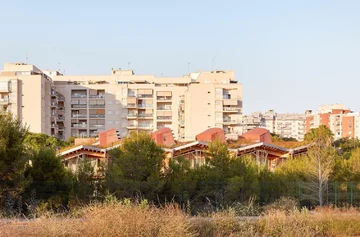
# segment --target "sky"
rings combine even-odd
[[[182,76],[191,71],[208,71],[214,69],[234,70],[236,79],[243,84],[243,99],[244,113],[274,109],[278,112],[303,112],[307,109],[316,110],[319,104],[341,103],[355,111],[360,111],[360,65],[360,1],[356,0],[230,0],[215,1],[211,0],[130,0],[126,1],[120,0],[62,0],[58,1],[40,0],[16,0],[8,1],[0,0],[0,63],[21,61],[33,64],[42,69],[58,69],[68,75],[109,75],[112,68],[134,69],[136,74],[154,74],[158,76]]]

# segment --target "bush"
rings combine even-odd
[[[297,200],[291,197],[281,197],[281,198],[270,204],[265,207],[265,213],[269,213],[271,212],[278,211],[282,212],[289,213],[297,209],[298,209],[298,204]]]

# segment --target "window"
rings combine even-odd
[[[208,103],[209,106],[211,103]]]
[[[209,94],[212,92],[208,91],[208,95]]]
[[[108,114],[113,114],[113,112],[114,111],[110,110],[109,109]]]

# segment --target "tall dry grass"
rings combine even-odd
[[[311,212],[305,209],[300,210],[293,207],[294,201],[282,199],[266,209],[264,213],[257,217],[247,217],[239,216],[236,210],[232,208],[200,216],[188,216],[175,205],[169,205],[159,208],[143,202],[135,204],[128,201],[109,201],[105,203],[95,203],[72,211],[71,215],[46,215],[41,218],[26,221],[12,220],[0,221],[0,236],[93,236],[196,236],[200,237],[241,236],[360,236],[360,210],[353,208],[319,208]]]
[[[113,202],[104,204],[96,203],[77,211],[76,216],[54,216],[41,218],[31,221],[17,221],[9,223],[0,224],[0,236],[79,236],[110,236],[108,237],[128,236],[194,236],[190,232],[187,216],[175,205],[170,205],[161,208],[157,208],[153,206],[120,202]]]

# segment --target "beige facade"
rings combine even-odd
[[[57,103],[56,99],[53,95],[57,93],[53,85],[51,78],[49,77],[39,69],[33,65],[29,65],[22,63],[4,63],[4,70],[0,71],[0,91],[1,96],[0,109],[3,112],[10,112],[22,119],[23,123],[30,127],[30,132],[43,133],[55,136],[59,138],[64,138],[56,127],[61,126],[61,122],[57,122]]]
[[[221,127],[227,134],[236,133],[240,127],[240,118],[242,111],[242,85],[236,82],[233,71],[216,71],[196,73],[191,73],[182,77],[168,78],[159,78],[152,75],[135,75],[132,70],[112,70],[110,75],[98,76],[73,76],[63,75],[55,71],[42,71],[32,65],[20,64],[5,64],[0,79],[6,81],[13,80],[22,86],[17,90],[24,93],[15,93],[20,101],[12,108],[29,125],[31,131],[44,133],[57,136],[62,139],[66,139],[71,136],[82,137],[96,137],[99,132],[107,129],[116,128],[120,137],[126,136],[129,132],[142,130],[151,132],[163,127],[170,127],[176,139],[187,141],[194,140],[195,135],[211,127]],[[8,98],[5,94],[1,94],[4,101]]]

